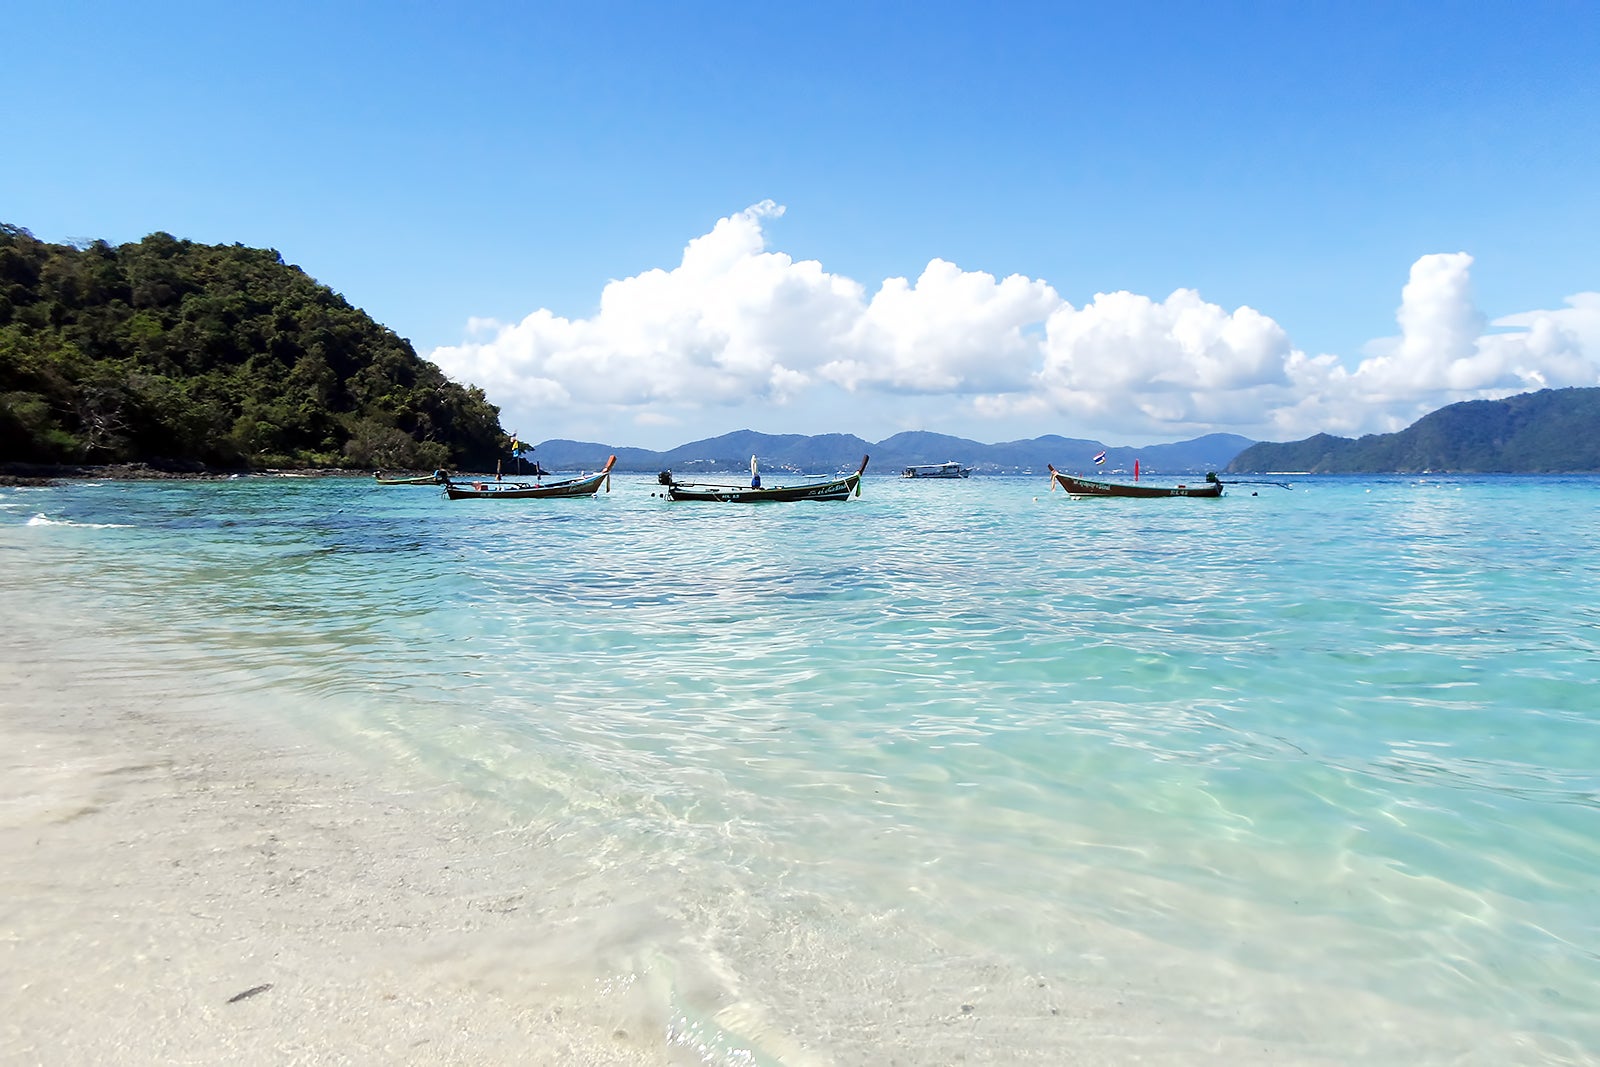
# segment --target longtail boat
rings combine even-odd
[[[1213,471],[1208,473],[1203,484],[1193,485],[1158,486],[1133,482],[1114,482],[1086,479],[1066,474],[1049,465],[1053,491],[1058,485],[1074,498],[1089,497],[1146,498],[1171,497],[1187,497],[1216,498],[1222,496],[1224,485]]]
[[[385,477],[381,471],[375,473],[374,477],[377,483],[383,485],[424,485],[445,484],[449,479],[443,470],[435,470],[433,474],[424,476],[390,477]]]
[[[445,493],[450,500],[485,499],[570,498],[596,495],[603,486],[609,493],[609,476],[617,458],[612,454],[602,470],[594,474],[552,482],[538,483],[494,481],[479,479],[463,482],[446,482]]]
[[[815,500],[845,500],[860,493],[860,481],[869,459],[864,455],[857,471],[828,480],[798,485],[765,487],[677,481],[669,470],[658,474],[658,482],[667,488],[664,495],[673,500],[742,503],[808,501]]]

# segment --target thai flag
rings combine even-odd
[[[1093,462],[1097,465],[1103,465],[1106,459],[1107,452],[1103,450],[1094,455]]]

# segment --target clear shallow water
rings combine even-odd
[[[711,1012],[733,986],[769,1020],[850,1061],[926,997],[957,1005],[981,984],[1101,990],[1192,1032],[1202,1048],[1245,1040],[1339,1058],[1600,1063],[1600,478],[1299,479],[1295,489],[1236,487],[1221,501],[1071,501],[1040,478],[933,483],[870,477],[859,500],[746,508],[662,501],[649,477],[620,476],[596,500],[449,503],[430,487],[379,487],[364,478],[81,484],[0,492],[0,588],[35,624],[77,634],[135,682],[184,685],[282,716],[421,778],[448,782],[496,818],[548,827],[590,934],[635,973],[656,972],[711,1062],[738,1062],[762,1038]],[[1041,1012],[1036,1051],[1062,1046]]]

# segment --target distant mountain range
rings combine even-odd
[[[1600,472],[1600,388],[1570,388],[1537,391],[1493,401],[1469,401],[1450,405],[1425,416],[1401,432],[1350,439],[1321,434],[1298,442],[1253,444],[1239,453],[1226,468],[1229,472],[1387,473],[1438,472],[1475,473],[1559,473]]]
[[[926,431],[903,432],[873,444],[853,435],[772,435],[744,430],[690,443],[663,452],[560,439],[539,442],[531,456],[548,470],[598,469],[612,453],[617,454],[617,471],[652,472],[668,469],[680,474],[747,470],[751,456],[758,456],[763,471],[817,474],[856,468],[863,455],[871,455],[869,473],[899,473],[905,466],[956,461],[973,468],[976,475],[1043,473],[1049,464],[1068,471],[1130,471],[1137,458],[1143,471],[1181,473],[1226,469],[1230,460],[1254,443],[1248,438],[1232,434],[1210,434],[1186,442],[1140,446],[1109,446],[1099,441],[1048,435],[1031,439],[992,444]],[[1097,467],[1093,460],[1101,450],[1107,453],[1105,464]]]
[[[695,473],[743,471],[756,455],[764,471],[820,474],[855,468],[865,453],[871,455],[870,474],[899,473],[905,466],[956,461],[983,475],[1041,473],[1050,464],[1069,472],[1131,472],[1136,459],[1147,474],[1205,472],[1406,473],[1410,472],[1517,473],[1600,472],[1600,387],[1535,391],[1495,401],[1469,401],[1446,406],[1422,418],[1403,431],[1351,439],[1321,434],[1293,443],[1256,442],[1235,434],[1211,434],[1178,443],[1114,447],[1095,440],[1051,435],[992,444],[926,431],[904,432],[874,443],[852,435],[773,435],[744,430],[659,451],[561,439],[542,441],[531,455],[549,470],[597,469],[615,452],[618,471]],[[1093,458],[1104,450],[1106,463],[1096,466]]]

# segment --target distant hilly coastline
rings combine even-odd
[[[659,451],[561,439],[542,441],[533,454],[547,469],[594,469],[615,452],[618,471],[741,471],[755,454],[767,470],[821,473],[853,468],[864,454],[871,454],[871,473],[896,473],[907,465],[957,461],[982,474],[1042,473],[1048,463],[1068,472],[1129,472],[1136,459],[1147,474],[1212,471],[1235,473],[1299,472],[1310,473],[1600,473],[1600,387],[1535,391],[1495,401],[1467,401],[1440,408],[1401,432],[1352,439],[1323,434],[1288,443],[1256,442],[1240,435],[1217,433],[1177,443],[1115,447],[1096,440],[1051,435],[992,444],[926,431],[904,432],[873,444],[853,435],[772,435],[744,430]],[[1107,454],[1103,466],[1092,461],[1101,450]]]
[[[1402,431],[1352,439],[1320,434],[1298,442],[1253,444],[1236,455],[1226,468],[1231,473],[1294,472],[1321,473],[1600,473],[1600,387],[1543,390],[1502,399],[1460,402],[1434,411]]]
[[[908,465],[956,461],[987,475],[1043,473],[1051,463],[1063,470],[1131,470],[1136,458],[1144,470],[1178,472],[1224,469],[1230,460],[1254,442],[1234,434],[1212,434],[1184,442],[1139,446],[1110,446],[1098,441],[1053,435],[992,444],[926,431],[903,432],[874,443],[850,434],[775,435],[743,430],[659,451],[559,439],[540,442],[531,455],[547,470],[595,469],[614,453],[619,471],[652,472],[668,469],[680,474],[747,469],[751,456],[758,456],[763,469],[771,472],[826,473],[856,467],[864,454],[872,456],[868,473],[897,473]],[[1093,457],[1102,450],[1107,453],[1105,465],[1097,467]]]

